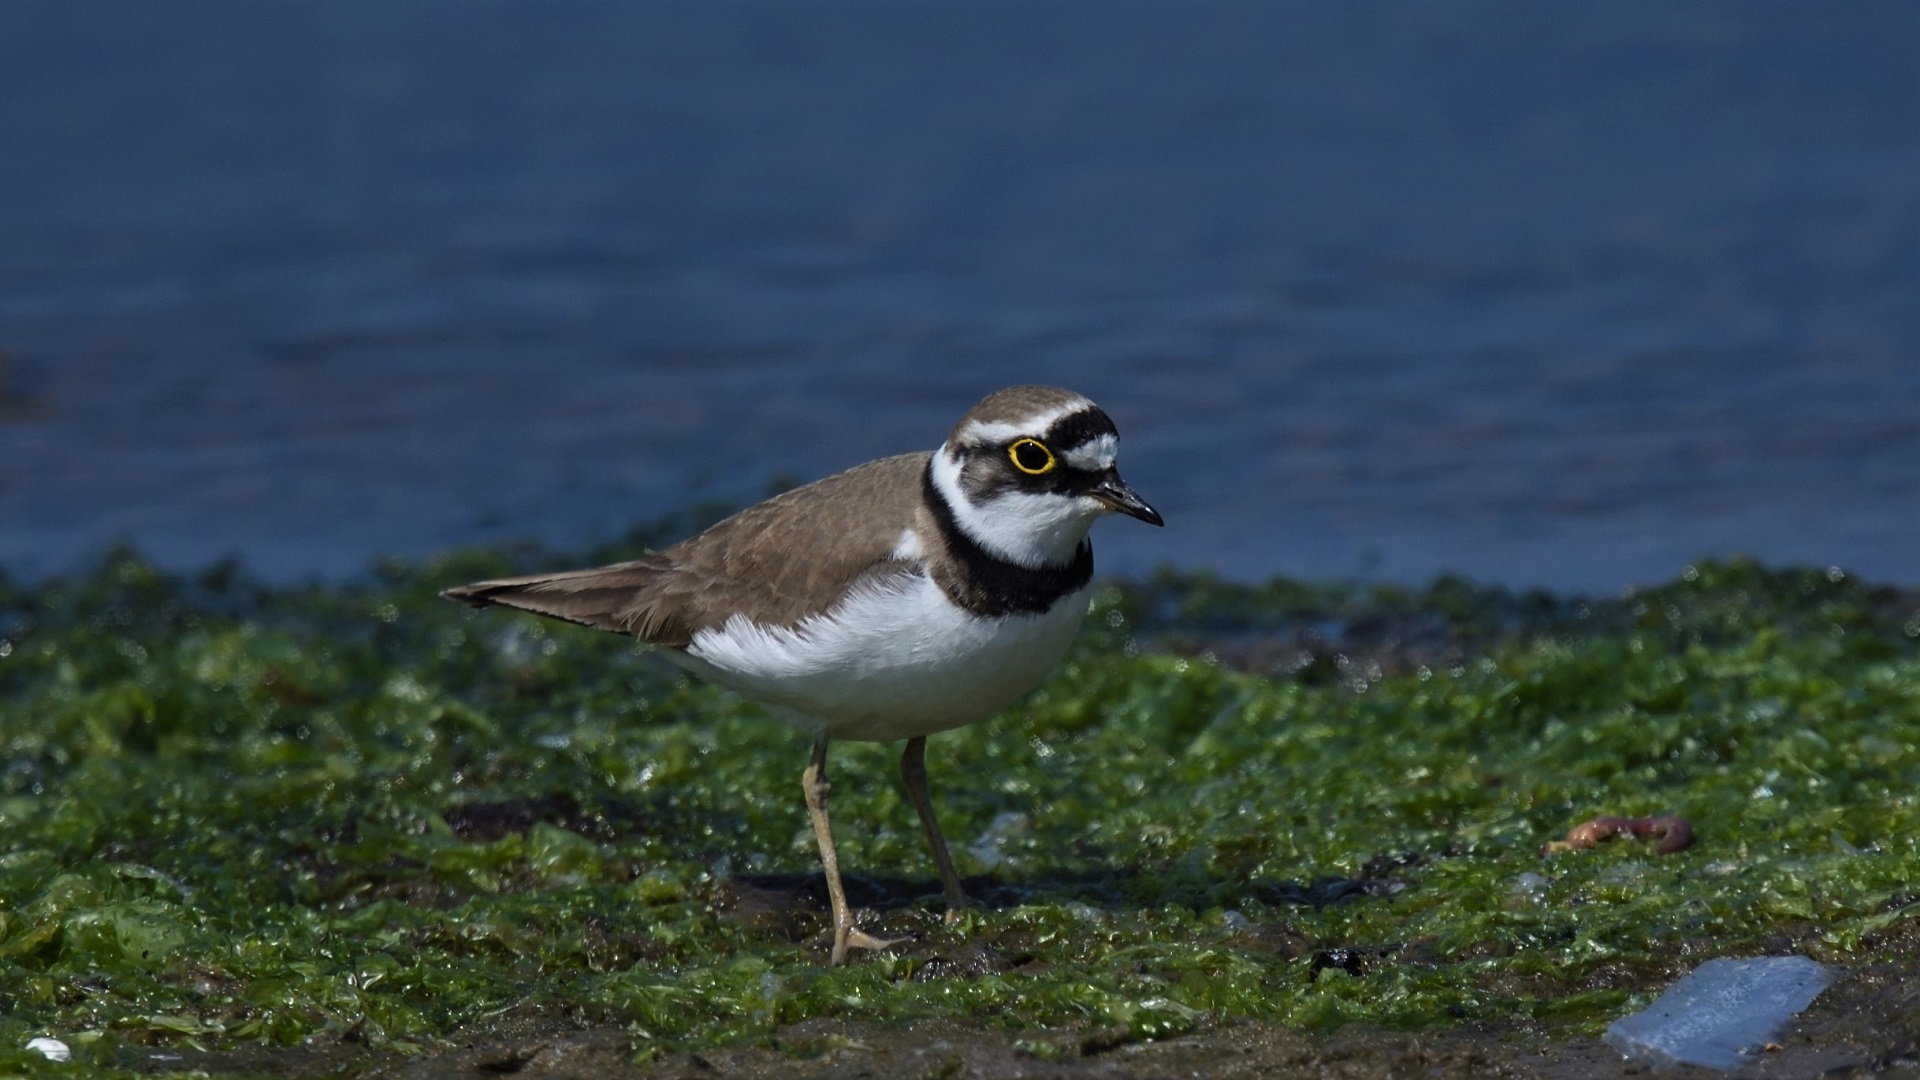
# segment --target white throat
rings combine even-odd
[[[958,528],[992,555],[1029,568],[1064,565],[1072,560],[1094,521],[1105,511],[1097,499],[1051,494],[1004,493],[978,505],[969,499],[961,482],[961,465],[944,444],[932,457],[932,477],[937,491],[946,499]]]

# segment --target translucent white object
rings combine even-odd
[[[39,1052],[51,1061],[60,1062],[68,1061],[71,1057],[71,1051],[67,1044],[57,1039],[42,1037],[37,1037],[29,1041],[26,1045],[26,1049]]]
[[[1804,956],[1710,959],[1673,984],[1648,1008],[1615,1021],[1605,1032],[1605,1042],[1628,1057],[1658,1066],[1687,1064],[1728,1071],[1746,1063],[1779,1033],[1788,1019],[1808,1006],[1834,979],[1832,970]]]

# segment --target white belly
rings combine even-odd
[[[791,628],[763,627],[736,616],[717,630],[700,631],[685,650],[666,654],[679,665],[769,706],[804,730],[838,739],[886,741],[924,735],[984,720],[998,713],[1035,687],[1056,665],[1072,641],[1089,603],[1086,589],[1063,598],[1047,613],[983,620],[955,606],[929,577],[915,574],[884,586],[858,589],[834,609]]]

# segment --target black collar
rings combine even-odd
[[[1039,614],[1049,611],[1060,599],[1086,587],[1092,577],[1093,561],[1090,541],[1082,539],[1072,560],[1062,565],[1031,568],[994,555],[961,528],[947,500],[933,479],[931,457],[922,478],[923,494],[953,563],[935,570],[934,579],[951,601],[976,616],[996,618],[1019,614]]]

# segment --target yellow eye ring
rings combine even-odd
[[[1017,469],[1028,475],[1043,475],[1053,470],[1058,464],[1053,454],[1044,444],[1033,438],[1021,438],[1011,444],[1008,451],[1010,459]]]

